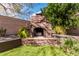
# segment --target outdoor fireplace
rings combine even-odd
[[[33,37],[44,36],[43,28],[38,28],[40,27],[36,28],[35,28],[33,32]]]
[[[52,31],[52,26],[50,22],[41,14],[36,14],[36,16],[32,16],[32,17],[28,24],[27,23],[27,27],[29,31],[31,37],[42,37],[40,36],[45,37],[52,37],[52,33],[53,35],[54,31]]]

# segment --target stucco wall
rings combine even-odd
[[[75,29],[71,28],[73,29],[68,30],[68,34],[72,35],[79,36],[79,28],[73,28]]]
[[[0,29],[2,27],[7,29],[7,34],[16,34],[16,32],[19,31],[17,30],[23,26],[25,27],[26,25],[26,21],[24,20],[19,19],[10,17],[4,16],[0,16]]]

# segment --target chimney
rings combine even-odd
[[[42,16],[42,13],[38,13],[35,15],[39,15]]]

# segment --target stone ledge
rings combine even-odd
[[[14,40],[19,40],[21,38],[14,38],[6,37],[8,38],[4,37],[0,37],[0,43],[1,43]]]
[[[27,39],[22,39],[22,44],[27,45],[59,45],[60,43],[61,42],[57,39],[49,38],[41,38],[43,39],[39,38],[40,39],[36,38],[25,38]]]

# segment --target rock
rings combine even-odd
[[[34,33],[35,33],[34,29],[39,28],[35,31],[42,33],[44,34],[41,36],[48,37],[52,37],[52,33],[54,33],[53,29],[52,31],[52,26],[50,22],[49,23],[47,19],[46,21],[46,18],[42,15],[38,14],[40,15],[33,16],[31,20],[30,20],[28,25],[29,31],[31,36],[34,37]],[[43,31],[40,31],[41,30]]]

